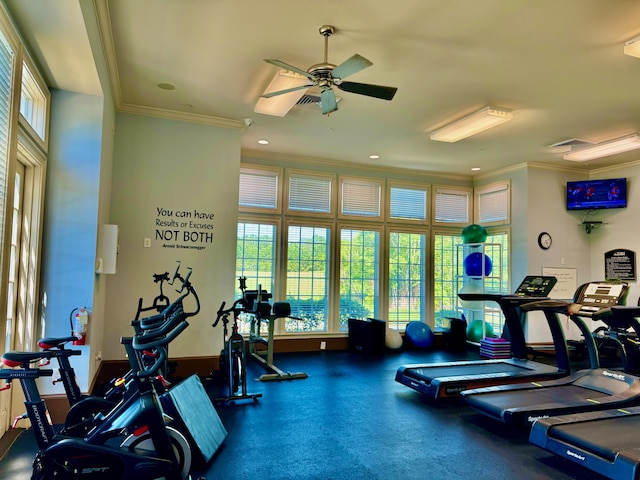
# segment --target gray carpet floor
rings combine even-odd
[[[437,403],[396,382],[395,375],[398,367],[405,364],[449,360],[462,357],[445,351],[406,350],[381,356],[370,356],[352,352],[325,352],[276,355],[276,364],[285,371],[306,371],[307,379],[279,382],[260,382],[255,379],[265,371],[253,361],[249,363],[248,393],[261,393],[262,397],[256,402],[246,400],[217,407],[217,412],[229,434],[209,464],[193,468],[193,478],[249,480],[339,480],[510,479],[568,479],[597,480],[603,477],[528,443],[528,432],[507,427],[470,409],[461,402]],[[0,479],[29,480],[31,462],[36,449],[29,429],[18,437],[0,464]],[[204,384],[212,399],[225,392],[217,383],[212,382]]]

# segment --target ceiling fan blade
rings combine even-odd
[[[292,71],[312,80],[315,78],[306,71],[283,62],[275,59],[264,59],[265,62],[272,64],[286,70]]]
[[[396,87],[381,86],[377,85],[360,83],[350,82],[346,81],[335,85],[342,90],[347,92],[359,94],[386,100],[392,100],[397,90]]]
[[[321,99],[320,103],[322,108],[322,114],[328,114],[337,110],[338,109],[335,94],[331,88],[327,88],[321,91]]]
[[[332,77],[335,78],[342,79],[347,77],[364,69],[373,65],[373,63],[367,59],[363,57],[358,54],[355,54],[337,67],[333,69],[332,73]]]
[[[266,98],[270,98],[276,96],[281,95],[300,90],[305,89],[307,89],[313,86],[313,84],[310,84],[306,85],[302,85],[286,89],[273,92],[270,92],[262,94],[261,97]]]

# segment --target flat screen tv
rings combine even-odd
[[[580,181],[571,181],[567,182],[567,210],[587,210],[594,209],[627,208],[627,185],[626,178],[615,178],[613,179],[590,180]]]

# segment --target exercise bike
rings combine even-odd
[[[191,462],[191,450],[185,436],[174,428],[166,425],[168,420],[162,408],[152,380],[166,359],[164,347],[174,339],[188,326],[187,318],[199,313],[200,305],[196,292],[188,280],[190,273],[185,278],[179,277],[186,292],[175,301],[170,312],[161,323],[156,317],[152,323],[157,326],[133,337],[132,346],[133,350],[157,349],[158,357],[150,367],[134,373],[132,381],[136,388],[129,388],[120,402],[108,413],[96,417],[94,426],[84,438],[72,437],[54,433],[53,428],[46,419],[46,406],[39,393],[36,382],[37,378],[52,375],[53,371],[31,367],[31,364],[45,358],[44,352],[8,352],[1,358],[4,364],[18,369],[0,369],[0,378],[9,382],[14,379],[19,379],[24,393],[28,416],[31,421],[39,450],[33,465],[33,480],[42,480],[54,478],[103,480],[122,479],[188,479]],[[184,310],[183,302],[187,296],[192,296],[196,306],[190,313]]]
[[[133,337],[122,337],[121,340],[130,363],[135,362],[131,368],[122,376],[110,381],[108,389],[101,395],[86,395],[82,394],[75,378],[75,372],[70,363],[69,356],[80,355],[82,351],[66,349],[66,344],[76,339],[73,335],[69,337],[47,337],[40,340],[38,344],[43,350],[43,359],[49,361],[53,358],[57,359],[59,375],[70,405],[61,433],[70,436],[84,437],[93,426],[93,421],[96,415],[108,412],[121,400],[126,390],[130,385],[135,386],[131,381],[135,372],[141,371],[153,364],[158,355],[156,351],[138,351],[132,347]],[[132,324],[136,333],[140,334],[151,328],[157,327],[162,320],[172,314],[173,310],[178,308],[178,303],[170,305],[168,297],[162,293],[162,281],[167,280],[171,285],[179,275],[179,265],[171,281],[167,273],[158,275],[154,274],[154,282],[160,282],[160,295],[155,298],[151,307],[143,308],[141,298],[135,318]],[[153,378],[157,392],[161,393],[170,385],[165,379],[166,361],[161,369]],[[140,320],[141,312],[152,310],[160,314]],[[168,351],[165,345],[165,350],[168,358]]]
[[[225,310],[225,302],[222,303],[217,313],[216,321],[211,325],[215,328],[222,319],[223,326],[224,347],[220,355],[220,371],[227,384],[228,395],[215,398],[216,403],[226,403],[238,400],[251,399],[255,402],[263,395],[259,393],[247,393],[246,358],[245,340],[238,327],[238,318],[241,313],[246,311],[246,301],[244,294],[246,277],[240,277],[240,288],[243,293],[243,298],[236,300],[230,308]],[[231,334],[229,335],[229,314],[233,314],[233,323],[231,327]]]

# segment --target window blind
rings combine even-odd
[[[14,53],[2,32],[0,32],[0,252],[2,249],[2,240],[4,236],[5,223],[4,208],[6,197],[8,161],[9,127],[10,129],[11,88],[14,59]]]
[[[478,209],[478,223],[486,223],[504,221],[509,220],[509,201],[507,184],[500,187],[485,191],[477,191]]]
[[[331,194],[332,180],[324,177],[316,177],[304,175],[290,175],[289,180],[288,209],[296,211],[304,211],[322,213],[331,213]]]
[[[381,185],[377,183],[354,180],[342,180],[342,204],[341,214],[369,217],[380,216],[380,207]]]
[[[240,180],[239,206],[244,207],[261,208],[273,210],[277,209],[278,205],[278,176],[276,173],[264,172],[240,172]]]
[[[390,187],[390,217],[396,219],[426,220],[427,210],[427,190],[422,190],[394,187]]]
[[[435,221],[445,223],[469,223],[469,192],[454,190],[436,189],[435,206]]]

